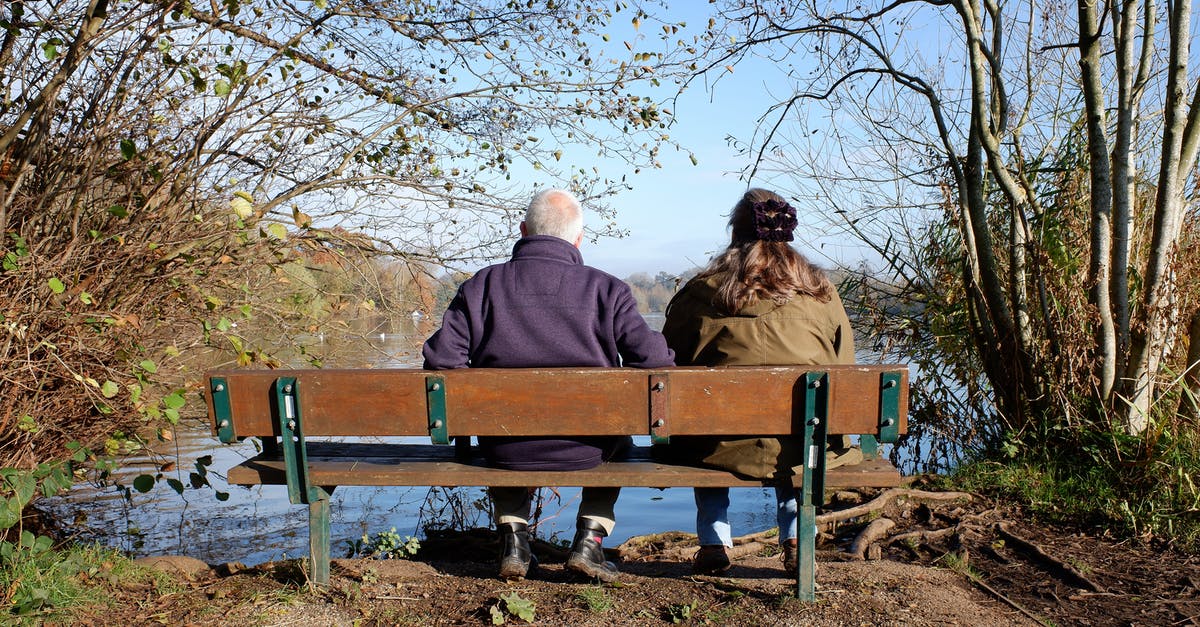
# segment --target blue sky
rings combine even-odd
[[[739,63],[732,73],[723,73],[711,88],[697,80],[674,106],[676,124],[668,131],[686,150],[663,149],[661,169],[647,169],[626,179],[634,188],[607,200],[617,211],[617,224],[629,232],[628,238],[586,241],[581,248],[586,263],[623,278],[635,272],[680,272],[705,263],[728,244],[727,222],[729,211],[748,186],[738,173],[751,163],[749,157],[739,155],[726,139],[730,135],[744,142],[752,139],[759,119],[773,103],[781,88],[784,71],[763,60],[750,57]],[[795,245],[817,263],[828,268],[834,260],[854,262],[861,256],[852,247],[839,247],[829,234],[818,229],[799,233]],[[686,17],[690,25],[706,21],[703,11]],[[754,180],[754,185],[771,189],[770,181]],[[809,208],[797,206],[802,224]],[[674,8],[668,15],[675,20],[680,11]],[[693,166],[688,150],[695,155],[699,163]],[[607,173],[620,176],[619,169]]]

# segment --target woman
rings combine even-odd
[[[732,234],[730,246],[678,292],[667,307],[663,333],[676,354],[676,365],[790,365],[854,363],[854,347],[851,326],[835,289],[825,274],[790,246],[797,223],[795,210],[781,196],[763,189],[749,189],[734,207],[729,223]],[[667,453],[672,461],[723,469],[756,479],[787,478],[802,461],[800,446],[795,439],[766,437],[725,440],[714,437],[673,437]],[[733,546],[728,516],[728,488],[696,488],[697,530],[701,547],[693,565],[697,573],[712,574],[728,570],[730,563],[726,548]],[[796,572],[797,505],[795,491],[790,486],[776,487],[777,513],[785,570]],[[842,442],[833,453],[842,464],[860,453]]]

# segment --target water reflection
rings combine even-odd
[[[212,455],[209,478],[216,490],[229,493],[228,501],[218,502],[212,489],[186,489],[181,496],[163,481],[147,494],[134,493],[129,501],[116,491],[81,484],[65,495],[41,500],[38,506],[60,521],[75,521],[71,528],[77,540],[93,540],[125,551],[134,557],[182,553],[212,563],[240,561],[248,565],[307,554],[307,507],[290,504],[285,486],[232,487],[224,482],[226,470],[257,454],[253,441],[225,446],[212,437],[206,425],[181,426],[175,438],[151,455],[127,461],[115,479],[128,486],[137,475],[155,472],[165,457],[178,465],[165,474],[186,484],[198,457]],[[438,321],[427,317],[390,325],[371,319],[356,321],[338,334],[327,330],[294,340],[302,348],[284,358],[294,366],[303,367],[317,361],[327,367],[420,367],[420,345],[436,328]],[[332,494],[331,536],[334,556],[344,554],[348,543],[366,534],[396,528],[400,534],[420,535],[418,527],[432,515],[421,510],[431,492],[428,488],[341,487]],[[618,523],[610,547],[636,535],[673,530],[694,531],[694,508],[691,489],[625,488],[616,509]],[[736,535],[761,530],[774,526],[774,496],[767,489],[733,489],[729,516]],[[554,492],[545,489],[546,500],[539,535],[571,539],[580,490],[565,487]],[[471,503],[483,497],[482,488],[459,491],[464,514],[471,515]],[[654,328],[661,328],[663,316],[651,314],[646,318]],[[481,526],[487,519],[480,514],[477,520]]]

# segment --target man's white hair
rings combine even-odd
[[[552,188],[542,191],[535,195],[528,206],[524,223],[527,235],[551,235],[567,241],[573,244],[577,242],[583,230],[583,214],[581,205],[574,195],[565,190]]]

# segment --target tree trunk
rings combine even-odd
[[[1095,2],[1078,2],[1081,85],[1084,97],[1090,179],[1091,242],[1088,278],[1089,301],[1096,309],[1099,319],[1096,341],[1100,358],[1098,375],[1102,399],[1107,399],[1112,391],[1116,375],[1116,332],[1110,295],[1112,242],[1113,238],[1113,194],[1106,132],[1104,88],[1101,79],[1100,23]]]
[[[1189,85],[1187,67],[1190,51],[1190,1],[1182,0],[1171,6],[1168,63],[1161,164],[1159,173],[1149,257],[1144,276],[1141,313],[1144,319],[1139,331],[1132,335],[1130,357],[1123,389],[1127,407],[1121,408],[1122,428],[1131,433],[1140,433],[1147,427],[1154,395],[1154,381],[1166,336],[1164,311],[1173,297],[1175,288],[1169,268],[1174,258],[1182,221],[1184,205],[1182,199],[1184,175],[1194,158],[1193,151],[1186,162],[1181,158],[1186,137],[1194,136],[1195,109],[1188,113],[1188,99],[1185,92]]]

